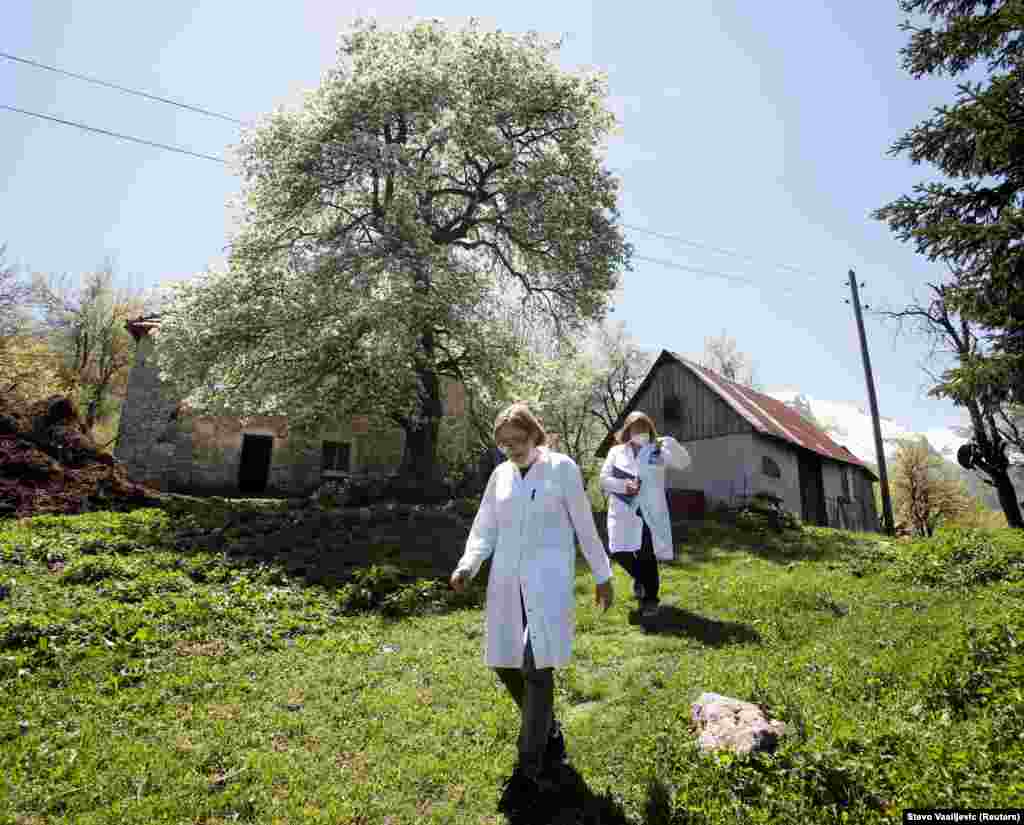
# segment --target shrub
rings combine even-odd
[[[109,579],[124,578],[128,577],[127,571],[113,559],[102,557],[92,557],[79,560],[68,566],[62,573],[61,581],[66,584],[87,584]]]
[[[0,624],[0,650],[13,650],[36,646],[41,638],[45,637],[49,631],[47,625],[31,619],[12,617],[4,617]]]
[[[802,529],[802,523],[797,516],[782,507],[782,500],[772,494],[758,493],[751,497],[738,507],[727,508],[724,514],[724,520],[731,522],[741,528],[758,532],[773,530],[793,529],[798,530]]]
[[[339,606],[343,613],[355,613],[378,608],[393,594],[401,588],[401,579],[396,568],[388,566],[373,565],[368,568],[361,568],[354,571],[351,581],[338,588],[337,599]]]
[[[968,625],[945,658],[925,679],[926,691],[933,707],[948,707],[960,717],[972,716],[977,709],[991,707],[1014,711],[1013,716],[1019,720],[1024,717],[1024,618],[1017,611],[981,624]]]
[[[897,578],[921,585],[939,587],[973,587],[995,581],[1024,581],[1024,532],[1015,530],[989,530],[966,528],[941,528],[930,538],[907,542],[892,572]]]

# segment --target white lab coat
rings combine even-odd
[[[490,477],[457,570],[468,570],[471,578],[476,576],[484,560],[493,556],[487,591],[485,661],[489,667],[518,668],[522,667],[525,641],[520,592],[527,611],[527,622],[536,668],[565,667],[570,659],[575,627],[575,532],[597,584],[612,578],[610,562],[600,538],[578,466],[569,456],[540,447],[538,457],[523,479],[511,460],[497,466]]]
[[[637,551],[642,547],[642,533],[644,520],[650,528],[655,557],[666,562],[673,558],[671,522],[666,495],[666,463],[684,471],[691,463],[690,455],[684,446],[670,436],[663,436],[660,456],[653,455],[655,443],[648,443],[634,456],[633,447],[627,443],[616,445],[609,450],[600,474],[600,487],[608,496],[608,539],[610,552]],[[641,479],[640,491],[628,504],[610,493],[625,494],[626,479],[614,478],[611,468],[616,467]],[[643,518],[637,515],[637,509],[642,510]]]

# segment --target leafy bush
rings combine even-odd
[[[36,619],[14,616],[8,616],[0,620],[0,650],[15,650],[35,646],[48,634],[49,630],[47,625]]]
[[[79,560],[68,566],[63,572],[60,580],[66,584],[90,584],[107,579],[130,578],[130,573],[114,559],[106,557],[94,557]]]
[[[355,613],[373,609],[381,605],[401,587],[401,580],[396,568],[388,566],[371,565],[371,567],[354,570],[351,581],[338,589],[337,597],[339,605],[343,613]]]
[[[1016,716],[1024,719],[1024,618],[1016,611],[980,624],[967,625],[958,641],[946,656],[925,679],[926,691],[931,697],[930,704],[934,707],[948,707],[960,717],[970,717],[980,708],[996,706],[1017,711]]]
[[[920,585],[951,588],[975,587],[989,582],[1000,581],[1012,582],[1024,580],[1024,532],[1015,530],[989,530],[966,528],[941,528],[929,539],[922,539],[906,543],[892,572],[899,579]]]
[[[726,519],[732,521],[737,527],[758,532],[773,530],[793,529],[798,530],[802,529],[802,523],[796,515],[781,507],[778,500],[762,494],[756,494],[746,503],[726,515]]]

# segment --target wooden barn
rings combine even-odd
[[[782,507],[801,517],[804,523],[866,531],[880,531],[873,486],[878,477],[851,453],[794,410],[779,401],[728,379],[664,349],[614,426],[617,431],[627,414],[640,409],[653,419],[659,433],[672,435],[687,447],[693,462],[687,471],[668,470],[669,502],[675,516],[698,515],[703,508],[722,503],[730,505],[762,492],[778,498]],[[602,459],[613,444],[613,434],[607,435],[596,453]]]

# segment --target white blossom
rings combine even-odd
[[[182,286],[171,301],[156,339],[162,375],[212,412],[277,410],[300,428],[354,413],[377,415],[413,428],[431,424],[423,399],[429,376],[461,377],[475,398],[498,398],[509,368],[510,340],[506,329],[488,308],[512,293],[568,328],[601,319],[630,253],[616,219],[617,180],[602,168],[600,151],[616,120],[606,108],[607,82],[602,74],[574,74],[559,70],[553,59],[559,43],[532,33],[520,36],[485,30],[476,21],[457,31],[432,18],[389,31],[370,21],[358,21],[339,43],[339,64],[328,71],[299,112],[278,111],[244,133],[237,153],[243,181],[242,225],[234,238],[228,265]],[[427,332],[433,339],[433,350],[424,349]]]

